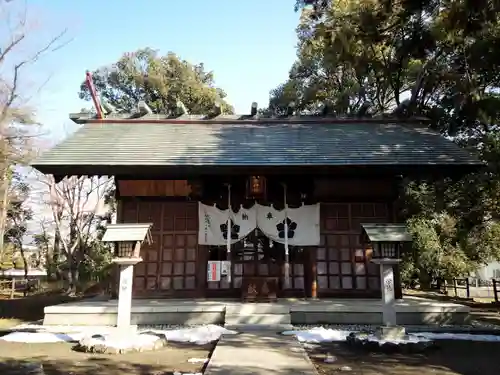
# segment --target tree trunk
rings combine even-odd
[[[19,246],[20,251],[22,259],[23,259],[24,277],[26,286],[25,287],[24,292],[24,296],[26,296],[28,291],[29,284],[28,279],[28,273],[29,271],[28,262],[25,255],[24,248],[22,243],[20,243]]]
[[[63,276],[60,271],[59,265],[60,265],[61,243],[59,234],[58,230],[56,230],[53,247],[52,256],[52,260],[54,267],[54,271],[56,280],[62,280]]]
[[[72,269],[72,279],[73,281],[72,294],[77,294],[75,293],[79,292],[79,279],[80,275],[79,268],[77,264],[74,264],[73,268]]]
[[[66,267],[64,267],[64,278],[65,290],[66,294],[71,294],[74,282],[73,281],[73,275],[72,271],[73,265],[73,261],[72,254],[67,254],[66,259]]]
[[[426,270],[422,270],[422,268],[419,272],[419,278],[420,288],[423,290],[430,290],[432,282],[432,278],[428,271]]]
[[[6,224],[8,205],[9,204],[8,200],[9,182],[7,170],[3,164],[0,178],[0,256],[3,255],[4,247],[4,239]]]

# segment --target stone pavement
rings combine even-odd
[[[237,375],[286,375],[290,374],[299,375],[317,375],[316,371],[303,348],[294,336],[283,336],[275,333],[265,332],[254,332],[234,335],[225,335],[221,337],[213,353],[204,375],[224,375],[228,374]]]

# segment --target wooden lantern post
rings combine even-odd
[[[117,325],[118,328],[125,331],[132,328],[131,323],[132,294],[133,274],[134,265],[142,261],[140,254],[142,244],[145,240],[148,244],[152,243],[150,229],[152,226],[151,222],[144,224],[111,224],[107,226],[106,231],[102,239],[103,242],[109,242],[114,243],[115,256],[111,262],[118,264],[120,273],[119,282]]]
[[[401,260],[401,256],[400,251],[404,242],[411,242],[411,237],[407,230],[405,225],[397,224],[377,224],[361,224],[364,231],[363,236],[366,243],[367,239],[372,245],[373,249],[371,261],[379,265],[380,269],[380,273],[382,312],[382,316],[383,324],[380,331],[380,335],[384,338],[389,339],[400,338],[405,335],[404,327],[397,327],[397,316],[395,306],[394,265],[398,264]]]

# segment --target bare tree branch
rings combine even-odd
[[[56,235],[59,235],[59,239],[62,246],[62,251],[66,259],[68,271],[72,272],[84,257],[84,252],[95,238],[94,233],[97,227],[102,221],[102,213],[98,211],[102,206],[106,195],[114,183],[113,178],[86,177],[88,176],[79,177],[75,176],[67,177],[57,184],[52,176],[38,175],[39,180],[45,187],[45,202],[50,207],[54,224]],[[70,280],[77,281],[74,277],[69,276]]]

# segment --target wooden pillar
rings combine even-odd
[[[117,263],[112,263],[110,273],[111,273],[110,278],[109,292],[112,299],[117,299],[119,295],[120,270],[120,266]],[[116,202],[116,223],[119,224],[124,222],[123,208],[124,206],[122,200],[120,200],[118,196]],[[115,256],[118,254],[114,254]],[[117,249],[114,250],[117,251]]]
[[[401,179],[395,175],[393,183],[393,194],[392,199],[388,205],[389,215],[389,219],[391,223],[397,223],[401,222],[401,218],[399,216],[400,208],[397,204],[399,199]],[[398,263],[393,265],[393,269],[394,289],[394,299],[403,299],[403,293],[401,279],[400,263]]]
[[[209,257],[209,246],[197,245],[196,268],[196,293],[197,297],[201,298],[202,297],[206,297],[207,287],[207,264]]]
[[[317,298],[317,274],[316,259],[316,255],[317,247],[308,247],[308,253],[307,264],[306,264],[308,276],[308,285],[307,296],[311,298]]]

